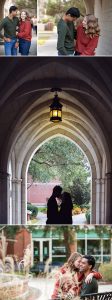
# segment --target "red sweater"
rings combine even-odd
[[[19,30],[18,37],[25,40],[30,41],[31,41],[32,35],[32,33],[31,22],[28,20],[24,21],[21,21],[19,26]]]
[[[86,56],[94,56],[95,54],[95,50],[97,47],[99,38],[100,37],[96,36],[92,38],[90,38],[86,33],[85,35],[84,29],[82,23],[78,26],[77,31],[77,35],[76,48],[75,50],[79,52],[81,55]]]

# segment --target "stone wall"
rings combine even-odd
[[[0,3],[0,20],[3,18],[4,14],[4,5],[5,1],[3,0],[1,0]]]
[[[101,1],[95,0],[95,15],[99,17],[99,21],[101,29],[101,35],[98,48],[96,54],[99,55],[112,55],[112,1],[110,0],[103,0]]]

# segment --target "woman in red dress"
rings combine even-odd
[[[100,31],[100,29],[98,23],[98,19],[93,15],[86,15],[81,23],[77,28],[77,37],[75,51],[75,55],[88,56],[94,56],[95,54],[95,49],[97,48],[99,39]]]
[[[81,286],[83,278],[84,278],[84,274],[79,272],[80,262],[81,264],[82,255],[76,252],[75,252],[73,253],[72,253],[67,262],[60,269],[56,276],[56,280],[54,290],[51,299],[54,300],[59,299],[64,300],[70,297],[68,296],[71,295],[71,299],[75,299],[80,293]],[[91,272],[86,278],[86,283],[89,283],[92,279],[94,277],[97,279],[101,279],[102,277],[100,273],[95,271],[91,271]]]
[[[32,28],[30,18],[29,18],[27,13],[24,11],[21,12],[21,17],[19,27],[19,31],[17,37],[18,35],[19,41],[19,51],[21,54],[22,55],[28,56],[29,54],[29,52],[31,44],[32,32]]]

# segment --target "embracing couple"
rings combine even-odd
[[[9,15],[3,19],[0,23],[0,39],[1,37],[4,41],[5,55],[8,56],[17,56],[17,50],[19,46],[19,53],[22,55],[28,56],[31,44],[32,32],[32,27],[30,19],[27,13],[28,12],[22,11],[20,14],[20,16],[16,16],[18,15],[18,8],[15,6],[11,6],[9,10]]]
[[[94,56],[96,48],[97,48],[100,34],[100,29],[98,24],[98,20],[94,15],[90,14],[86,15],[80,23],[75,28],[74,22],[75,22],[79,19],[81,15],[79,9],[75,7],[71,7],[64,15],[60,20],[58,24],[58,40],[57,45],[58,55],[61,56],[72,56],[76,55],[83,56]]]
[[[56,275],[56,280],[52,296],[52,300],[60,299],[63,300],[73,300],[78,299],[87,294],[99,293],[98,292],[98,285],[97,280],[102,279],[102,277],[100,273],[95,270],[94,271],[95,264],[95,260],[93,256],[89,255],[84,255],[83,257],[80,253],[74,252],[76,253],[72,253],[67,262],[61,267]]]
[[[47,203],[47,220],[46,224],[72,224],[72,212],[73,206],[71,197],[70,193],[66,192],[63,192],[62,194],[62,187],[57,185],[53,188],[53,192]]]

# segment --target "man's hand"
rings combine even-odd
[[[15,45],[16,50],[19,46],[19,42],[16,42]]]
[[[11,42],[11,39],[9,38],[3,37],[5,38],[3,38],[5,42]]]
[[[91,273],[86,277],[85,282],[87,284],[91,283],[92,280],[94,275],[95,274]]]

